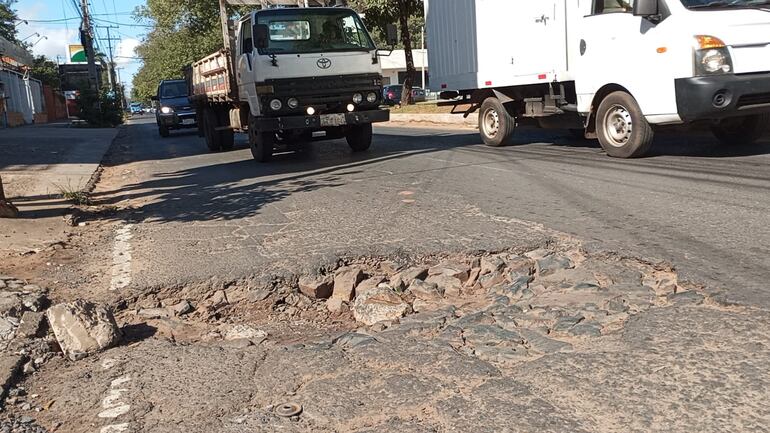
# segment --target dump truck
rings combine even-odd
[[[701,124],[727,145],[749,144],[759,139],[770,122],[770,1],[754,0],[425,0],[431,85],[457,111],[466,115],[478,111],[480,136],[487,145],[500,146],[510,142],[519,124],[571,130],[582,137],[597,138],[608,155],[623,158],[644,156],[651,148],[655,130],[662,125]]]
[[[389,121],[389,111],[381,108],[383,83],[379,52],[359,15],[351,9],[342,7],[322,7],[320,1],[220,0],[221,23],[223,32],[224,48],[192,64],[187,73],[191,101],[196,108],[199,130],[211,152],[233,148],[235,133],[246,133],[254,160],[267,162],[277,148],[307,141],[345,138],[353,152],[368,151],[372,141],[372,123]],[[261,7],[242,15],[235,23],[230,21],[230,10],[233,5],[252,5]],[[394,29],[389,31],[388,38],[395,43]]]

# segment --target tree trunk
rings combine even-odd
[[[403,84],[403,91],[401,99],[401,105],[409,105],[413,104],[412,89],[414,77],[416,73],[413,56],[412,49],[411,35],[408,22],[409,16],[409,2],[414,0],[398,0],[398,5],[399,23],[401,30],[401,35],[405,53],[406,63],[406,77]]]

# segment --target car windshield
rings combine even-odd
[[[188,91],[186,82],[182,81],[174,82],[163,83],[161,86],[160,97],[163,98],[177,98],[184,97],[188,96]]]
[[[260,54],[285,54],[316,53],[342,51],[369,51],[376,49],[367,31],[357,14],[350,10],[327,10],[321,9],[309,11],[298,12],[286,9],[260,13],[257,14],[257,24],[267,25],[269,30],[268,48],[260,50]]]
[[[711,9],[744,9],[749,8],[766,9],[770,8],[770,0],[682,0],[683,5],[689,9],[702,9],[706,10]]]

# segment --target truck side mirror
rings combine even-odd
[[[254,26],[254,35],[255,45],[257,49],[264,49],[268,48],[269,44],[269,27],[264,24],[258,24]]]
[[[392,24],[387,24],[386,27],[386,32],[387,42],[390,46],[394,46],[398,44],[398,32],[396,26]]]
[[[658,0],[638,0],[634,2],[633,11],[633,16],[652,17],[660,15],[659,9],[659,5]]]

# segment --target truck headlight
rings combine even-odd
[[[174,110],[170,107],[163,106],[165,107],[161,107],[161,113],[164,114],[170,114],[174,112]]]
[[[355,93],[353,96],[353,102],[356,104],[360,104],[362,101],[363,103],[363,95],[360,93]]]
[[[299,104],[299,102],[297,98],[289,98],[287,101],[287,106],[292,109],[294,109],[298,108]]]
[[[272,99],[270,103],[270,108],[274,111],[278,111],[282,108],[283,104],[282,104],[281,100],[277,99]]]
[[[377,94],[373,92],[371,92],[367,94],[367,101],[370,103],[375,103],[377,100]]]
[[[696,76],[707,75],[727,74],[733,71],[733,66],[731,56],[728,48],[724,42],[718,38],[712,36],[702,35],[695,36],[696,44],[694,55],[694,72]]]

